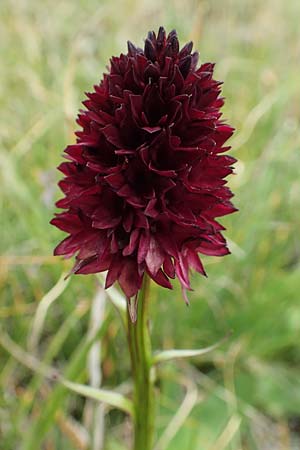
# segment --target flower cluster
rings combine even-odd
[[[128,299],[139,292],[145,272],[162,287],[171,288],[170,278],[178,277],[184,292],[190,290],[189,267],[205,275],[199,254],[221,256],[229,253],[225,240],[221,233],[224,228],[215,219],[236,211],[230,200],[233,194],[226,185],[225,177],[231,173],[234,158],[223,154],[230,148],[224,144],[234,131],[222,121],[220,109],[225,101],[220,96],[220,82],[213,80],[213,64],[207,63],[197,68],[198,52],[192,53],[192,41],[180,49],[176,31],[171,31],[167,37],[162,26],[157,33],[149,32],[143,50],[128,42],[128,53],[111,58],[109,71],[84,101],[85,110],[80,111],[77,121],[82,130],[76,133],[77,142],[64,150],[67,161],[58,166],[65,178],[58,183],[65,196],[56,205],[64,210],[50,222],[70,235],[55,248],[55,254],[69,257],[76,254],[76,261],[72,273],[87,274],[107,271],[106,288],[118,281]]]

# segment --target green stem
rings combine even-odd
[[[153,380],[151,376],[152,355],[148,319],[149,287],[150,280],[148,276],[145,276],[142,288],[139,294],[137,304],[137,319],[134,324],[131,320],[128,307],[128,341],[130,353],[134,387],[134,443],[133,450],[151,450],[152,446],[154,427],[154,393]]]

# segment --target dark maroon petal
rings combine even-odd
[[[107,218],[109,217],[102,217],[102,218],[95,220],[92,223],[93,228],[100,229],[104,229],[113,228],[120,223],[121,219],[121,217]]]
[[[77,214],[73,213],[65,213],[61,214],[57,214],[56,217],[51,220],[50,223],[60,229],[66,232],[73,234],[79,232],[81,228],[82,230],[83,225],[80,219]]]
[[[85,164],[85,161],[83,157],[82,157],[84,146],[81,144],[73,144],[75,145],[70,145],[64,150],[67,156],[65,157],[68,159],[77,163],[84,164]]]
[[[134,229],[130,236],[130,240],[128,245],[123,249],[123,255],[126,256],[130,255],[134,252],[137,247],[139,240],[140,233],[140,229]]]
[[[204,240],[200,246],[199,244],[196,250],[205,255],[212,256],[223,256],[230,253],[230,252],[226,246],[227,245],[216,245],[209,242],[206,242]]]
[[[85,260],[81,260],[77,262],[72,270],[73,273],[80,274],[85,274],[85,275],[99,272],[99,263],[98,259],[96,255],[93,256]]]
[[[139,244],[137,259],[138,264],[142,263],[145,259],[148,252],[149,247],[150,243],[150,234],[148,230],[146,230],[141,233]]]
[[[127,233],[131,231],[133,223],[134,218],[134,214],[132,210],[129,210],[128,212],[124,214],[123,219],[123,225],[124,229]]]
[[[183,287],[190,290],[191,289],[188,271],[188,263],[186,258],[184,258],[180,253],[179,255],[179,259],[175,261],[175,271],[178,278],[182,286]]]
[[[123,263],[120,275],[118,281],[127,298],[131,298],[131,297],[135,296],[141,287],[142,283],[142,277],[138,273],[138,269],[137,264],[134,260],[130,259],[125,259]]]
[[[155,49],[151,40],[147,38],[145,41],[145,43],[144,52],[146,57],[153,62],[156,60],[156,54]]]
[[[120,256],[116,255],[112,260],[111,264],[110,264],[108,272],[106,277],[105,288],[105,289],[110,287],[118,278],[121,272],[122,268],[122,260]]]
[[[112,228],[119,224],[121,220],[121,216],[117,216],[114,210],[111,210],[107,208],[104,208],[98,207],[94,213],[93,212],[92,219],[93,219],[92,226],[95,228],[103,229]]]
[[[190,54],[192,50],[193,46],[193,42],[191,41],[184,45],[184,46],[181,50],[179,54],[179,58],[183,58]]]
[[[151,235],[147,253],[145,259],[146,264],[150,273],[154,275],[156,275],[164,260],[164,253],[158,243],[154,236],[152,236]]]
[[[134,57],[135,56],[137,52],[137,48],[129,41],[127,41],[128,51],[128,53],[129,55]]]
[[[119,189],[125,184],[126,180],[123,173],[119,172],[115,173],[113,173],[104,177],[104,179],[111,187],[115,189]]]
[[[118,240],[116,234],[116,232],[113,232],[111,236],[110,249],[112,254],[117,253],[119,249],[119,245]]]
[[[210,209],[210,214],[211,214],[216,217],[218,217],[233,213],[239,210],[233,206],[230,202],[224,202],[214,206]]]
[[[162,176],[170,177],[174,177],[178,175],[177,174],[175,170],[163,170],[156,168],[152,162],[152,160],[149,164],[149,169],[153,171]]]
[[[161,269],[154,275],[149,272],[149,276],[158,284],[163,287],[170,289],[173,289],[173,287],[169,280],[164,272]]]
[[[198,272],[205,276],[206,276],[206,273],[203,266],[201,261],[198,255],[195,251],[191,250],[188,250],[187,255],[187,261],[189,266],[194,269]]]
[[[80,244],[80,249],[77,255],[77,258],[81,260],[89,258],[96,255],[100,257],[102,257],[103,254],[107,246],[107,240],[106,233],[101,231],[98,231],[91,235],[90,239],[85,241],[85,245]]]
[[[157,45],[160,50],[165,44],[166,38],[166,33],[164,27],[160,26],[157,37]]]
[[[142,112],[143,103],[143,99],[141,95],[130,95],[130,103],[132,115],[137,125],[141,124],[140,123]]]
[[[159,212],[157,208],[157,204],[158,202],[156,198],[154,198],[150,200],[147,206],[144,211],[145,216],[146,215],[154,218],[158,216],[159,214]]]
[[[166,275],[171,278],[175,278],[175,269],[172,261],[170,257],[169,256],[165,256],[165,257],[163,265],[163,269]]]
[[[177,248],[176,237],[175,238],[174,233],[171,232],[169,233],[157,233],[156,238],[160,246],[160,247],[164,249],[166,253],[175,258],[177,258],[179,253],[178,246]]]
[[[70,256],[77,250],[79,246],[75,236],[70,236],[66,238],[55,248],[54,253],[55,256],[59,255],[63,255]]]
[[[141,128],[143,129],[143,130],[151,134],[158,132],[156,131],[161,131],[161,127],[159,126],[154,127],[146,126]]]
[[[123,146],[118,129],[115,126],[111,125],[107,125],[106,127],[102,129],[102,131],[106,138],[108,142],[109,142],[118,148],[122,148]]]
[[[141,228],[148,229],[149,227],[149,223],[147,217],[143,214],[145,213],[141,212],[136,215],[134,222],[134,226],[138,227],[136,228]]]

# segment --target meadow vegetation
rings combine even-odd
[[[72,141],[76,115],[85,92],[99,81],[111,55],[125,52],[127,38],[140,46],[148,30],[164,25],[168,31],[176,27],[181,43],[193,40],[202,61],[216,61],[216,78],[224,80],[225,116],[237,130],[231,141],[232,153],[239,161],[230,183],[239,212],[223,220],[232,255],[220,259],[209,257],[205,261],[209,279],[193,275],[194,292],[190,294],[190,308],[186,307],[177,284],[171,292],[154,287],[152,293],[152,332],[154,349],[200,348],[214,343],[232,331],[228,340],[212,353],[187,361],[172,362],[159,366],[157,387],[159,400],[157,450],[283,450],[300,449],[300,213],[300,104],[299,71],[300,37],[299,29],[300,1],[294,0],[158,1],[60,0],[1,0],[0,11],[0,134],[1,224],[0,257],[0,450],[53,450],[121,450],[129,447],[130,424],[124,413],[106,409],[67,390],[47,372],[53,366],[69,380],[114,388],[126,394],[130,389],[129,356],[126,351],[124,330],[114,307],[101,291],[101,276],[73,276],[66,282],[64,278],[72,263],[52,256],[53,249],[63,234],[48,224],[55,210],[54,203],[60,196],[57,186],[59,174],[56,170],[64,147]],[[104,447],[100,444],[103,428],[106,434]]]

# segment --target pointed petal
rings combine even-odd
[[[148,251],[146,255],[145,261],[148,269],[151,274],[156,275],[162,264],[164,260],[164,253],[158,243],[154,236],[151,236],[150,239]]]
[[[138,270],[137,263],[132,259],[126,258],[128,259],[124,259],[122,270],[119,277],[118,281],[127,298],[130,298],[136,295],[142,284],[142,276],[138,275]]]

